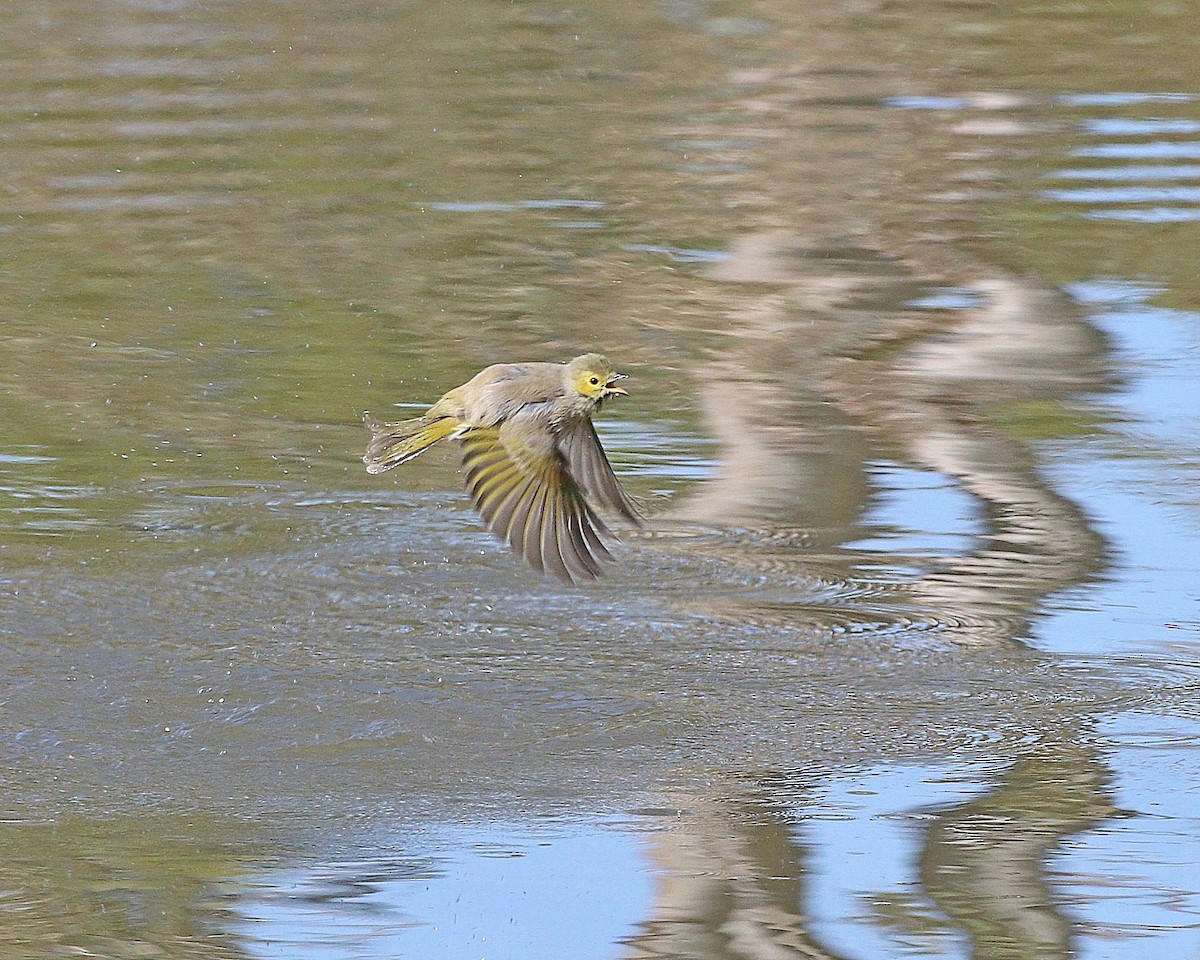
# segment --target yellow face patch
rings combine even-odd
[[[613,378],[613,371],[602,371],[585,369],[575,378],[574,387],[581,394],[589,398],[603,396],[607,383]]]

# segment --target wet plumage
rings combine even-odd
[[[373,435],[364,458],[369,473],[380,473],[412,458],[447,437],[460,441],[467,488],[473,503],[494,535],[508,542],[514,553],[536,569],[568,582],[595,578],[613,557],[609,547],[617,539],[596,511],[599,507],[636,524],[642,522],[638,509],[617,481],[591,421],[605,399],[627,393],[616,383],[623,378],[602,355],[586,354],[566,364],[533,362],[490,366],[437,401],[422,417],[395,423],[383,423],[366,418]]]

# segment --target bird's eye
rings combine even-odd
[[[591,385],[598,385],[600,381],[597,377],[593,376],[589,381]]]

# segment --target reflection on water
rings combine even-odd
[[[1047,175],[1056,179],[1082,181],[1087,185],[1044,190],[1044,196],[1051,201],[1080,205],[1086,218],[1152,223],[1193,221],[1200,215],[1200,194],[1195,186],[1187,184],[1198,176],[1194,166],[1161,162],[1200,157],[1200,142],[1161,137],[1194,137],[1200,128],[1194,119],[1180,118],[1085,117],[1080,126],[1095,142],[1073,149],[1071,156],[1080,160]],[[1189,103],[1195,98],[1181,94],[1171,100],[1176,103]],[[1108,161],[1099,166],[1095,161]]]
[[[824,784],[777,782],[767,806],[712,804],[652,812],[628,823],[549,825],[538,835],[513,827],[443,835],[425,858],[338,863],[260,878],[231,906],[246,919],[238,926],[250,956],[288,956],[301,947],[318,945],[332,957],[370,954],[505,958],[582,951],[582,955],[633,957],[848,956],[1059,957],[1113,955],[1114,944],[1129,943],[1115,955],[1168,957],[1186,954],[1197,907],[1189,869],[1199,854],[1195,831],[1152,828],[1139,830],[1139,870],[1150,864],[1175,878],[1167,901],[1148,891],[1114,855],[1122,848],[1110,774],[1096,757],[1064,743],[979,781],[980,768],[899,766],[868,770]],[[1181,825],[1194,823],[1197,812],[1171,771],[1140,769],[1139,778],[1159,799],[1130,795],[1123,816],[1148,811],[1150,802]],[[1143,952],[1139,928],[1120,917],[1152,912],[1160,930],[1171,931],[1151,953]]]
[[[160,817],[149,804],[136,821],[96,822],[88,814],[44,819],[8,818],[0,822],[0,946],[5,957],[30,958],[90,956],[120,958],[163,956],[226,958],[242,956],[238,938],[221,930],[232,918],[222,894],[222,884],[242,884],[254,857],[217,841],[222,829],[218,822],[201,817],[188,818]],[[26,795],[29,785],[15,779],[5,787]]]
[[[453,831],[430,846],[437,852],[418,858],[344,862],[298,871],[288,878],[268,876],[256,881],[234,905],[243,919],[236,925],[248,957],[289,957],[317,950],[331,959],[365,956],[414,956],[447,958],[556,956],[611,957],[615,943],[628,936],[644,913],[648,897],[646,870],[636,842],[638,837],[603,824],[587,823],[564,828],[547,825],[537,832],[512,825]]]
[[[0,38],[4,168],[0,175],[0,616],[3,813],[0,945],[6,956],[564,955],[730,957],[823,956],[1170,957],[1194,949],[1197,673],[1196,273],[1196,55],[1165,4],[1131,24],[1115,9],[957,3],[720,6],[700,2],[343,7],[295,0],[258,8],[185,3],[92,4],[22,3]],[[657,518],[604,583],[573,592],[518,572],[466,507],[452,458],[432,459],[385,483],[361,472],[361,413],[398,397],[416,403],[498,359],[558,359],[599,348],[635,375],[621,419],[599,424],[614,463]]]

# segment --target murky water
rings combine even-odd
[[[0,36],[0,652],[0,953],[5,957],[964,957],[1181,958],[1200,951],[1200,590],[1200,312],[1194,260],[1200,211],[1200,93],[1186,10],[1162,3],[1131,18],[1112,5],[947,3],[727,4],[238,4],[30,2],[8,9]],[[403,415],[494,360],[561,357],[600,348],[631,376],[631,397],[607,408],[600,429],[620,474],[654,517],[603,582],[570,590],[519,568],[470,512],[453,456],[430,455],[379,478],[363,472],[361,412]]]

